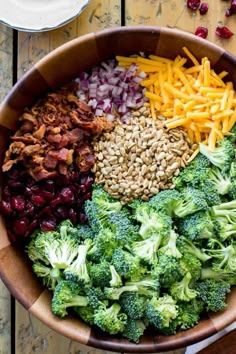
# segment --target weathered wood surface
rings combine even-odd
[[[12,86],[12,59],[13,41],[12,30],[0,24],[0,100],[2,100]],[[9,293],[3,284],[0,279],[0,354],[9,354],[11,350],[11,339],[10,337],[11,333],[10,329],[11,319],[10,321],[11,315],[10,311],[11,307],[11,297]]]
[[[229,2],[218,0],[208,0],[209,9],[206,15],[200,15],[198,11],[192,11],[187,8],[186,4],[186,0],[126,0],[125,5],[125,25],[152,25],[165,26],[193,33],[198,26],[204,26],[208,28],[208,35],[207,39],[212,42],[213,42],[234,54],[236,54],[236,32],[235,18],[234,16],[227,18],[225,16],[225,9],[229,6]],[[228,40],[217,37],[215,33],[216,26],[221,23],[233,31],[235,35]]]
[[[198,25],[207,26],[209,31],[208,40],[213,42],[236,54],[236,30],[235,17],[226,19],[223,12],[229,3],[218,0],[208,0],[209,8],[208,15],[200,16],[198,12],[193,13],[187,9],[185,0],[125,0],[125,16],[124,21],[126,25],[134,25],[138,24],[166,26],[176,28],[193,33]],[[108,27],[116,26],[121,24],[121,0],[91,0],[90,4],[82,14],[72,22],[56,30],[42,33],[18,33],[18,67],[17,74],[19,78],[36,62],[46,54],[60,45],[80,35]],[[16,303],[15,334],[15,351],[11,351],[20,354],[31,354],[35,353],[56,354],[82,354],[86,353],[95,354],[106,354],[104,352],[75,343],[49,329],[23,309],[20,305]],[[12,30],[0,24],[0,99],[3,98],[12,85]],[[0,354],[11,354],[10,343],[10,295],[0,282]],[[220,20],[229,27],[235,34],[230,40],[221,40],[215,34],[215,28]],[[185,350],[177,350],[170,354],[180,354]]]

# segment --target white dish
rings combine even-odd
[[[62,26],[76,17],[88,4],[90,0],[0,0],[0,21],[9,26],[19,30],[33,32],[40,31],[45,31]]]

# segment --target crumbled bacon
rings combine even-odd
[[[11,169],[13,165],[23,160],[30,175],[37,181],[57,175],[70,173],[70,166],[77,166],[81,172],[88,171],[94,163],[94,156],[90,143],[92,136],[100,134],[103,131],[108,131],[113,127],[113,123],[109,121],[104,117],[95,117],[90,108],[87,104],[79,99],[68,86],[63,88],[56,93],[50,93],[43,99],[37,102],[32,108],[25,111],[20,118],[19,123],[19,128],[11,138],[12,142],[6,152],[2,170],[7,171]]]

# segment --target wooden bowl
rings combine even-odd
[[[2,158],[10,134],[14,131],[18,118],[25,107],[33,104],[37,99],[48,91],[56,89],[61,85],[77,76],[79,72],[88,69],[106,59],[113,58],[117,55],[129,55],[141,52],[150,53],[172,58],[180,54],[184,55],[182,47],[187,46],[194,55],[199,58],[207,56],[217,71],[225,70],[230,73],[230,79],[236,84],[236,58],[221,48],[207,41],[186,33],[172,29],[141,26],[143,27],[120,27],[89,34],[76,39],[58,48],[37,63],[12,89],[0,107],[0,154]],[[49,291],[45,290],[32,272],[30,264],[25,254],[10,244],[4,224],[4,220],[0,216],[0,276],[14,297],[28,310],[48,326],[75,341],[106,350],[121,352],[147,353],[171,350],[189,345],[207,338],[236,320],[236,292],[234,288],[228,298],[228,306],[225,311],[215,314],[208,314],[193,328],[173,336],[163,336],[148,334],[143,337],[138,345],[131,343],[126,340],[103,334],[86,325],[77,318],[69,317],[65,319],[61,319],[53,315],[50,308],[51,295]]]

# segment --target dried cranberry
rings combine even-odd
[[[7,202],[3,200],[0,203],[0,211],[5,215],[11,215],[12,213],[12,208],[10,202]]]
[[[233,37],[233,32],[232,32],[225,26],[217,26],[215,31],[216,35],[223,39],[229,39],[232,35]]]
[[[208,33],[208,29],[206,27],[202,26],[198,26],[195,31],[195,35],[199,37],[204,38],[204,39],[207,38]]]
[[[35,208],[33,204],[29,201],[27,201],[25,206],[24,213],[25,215],[29,216],[33,216],[35,212]]]
[[[48,180],[44,182],[44,183],[46,190],[52,193],[54,193],[55,189],[55,184],[53,180]]]
[[[74,194],[71,189],[70,187],[65,187],[67,188],[63,188],[60,194],[64,202],[73,202],[74,200]]]
[[[38,226],[38,222],[39,224],[38,220],[35,220],[33,221],[29,224],[27,228],[27,231],[30,235]]]
[[[31,188],[32,193],[37,194],[39,194],[41,189],[40,190],[40,186],[38,185],[33,185]]]
[[[74,225],[77,224],[78,220],[77,214],[75,210],[72,208],[70,208],[68,214],[69,218]]]
[[[234,13],[234,12],[231,8],[227,8],[225,11],[225,16],[228,17],[232,16]]]
[[[45,205],[46,200],[41,196],[39,195],[34,195],[31,197],[31,201],[33,204],[34,205],[38,207],[43,207],[41,206]]]
[[[64,206],[59,206],[54,212],[55,216],[59,219],[67,219],[68,217],[68,211],[66,207]]]
[[[199,8],[201,1],[199,0],[187,0],[187,7],[192,10],[197,10]]]
[[[11,204],[13,209],[15,209],[17,211],[23,211],[25,207],[25,200],[23,196],[20,195],[12,197]]]
[[[236,0],[231,0],[231,4],[230,8],[234,11],[236,11]]]
[[[11,179],[13,180],[9,180],[8,185],[11,189],[17,189],[19,193],[19,189],[22,189],[23,187],[22,183],[18,181]]]
[[[27,233],[27,229],[29,224],[29,220],[25,217],[22,218],[17,220],[13,223],[13,230],[15,234],[21,236],[25,236]]]
[[[53,208],[58,205],[62,203],[62,199],[59,195],[58,197],[52,200],[50,204],[52,208]]]
[[[202,2],[200,6],[199,11],[201,15],[205,15],[207,12],[209,8],[208,4],[206,2]]]
[[[81,212],[79,215],[80,222],[82,223],[86,223],[88,219],[87,218],[86,214]]]
[[[40,196],[44,198],[46,200],[52,200],[54,197],[54,193],[44,190],[43,189],[40,193]]]
[[[41,230],[45,232],[55,230],[56,228],[56,219],[52,216],[48,217],[50,218],[46,218],[40,222],[40,226]]]

